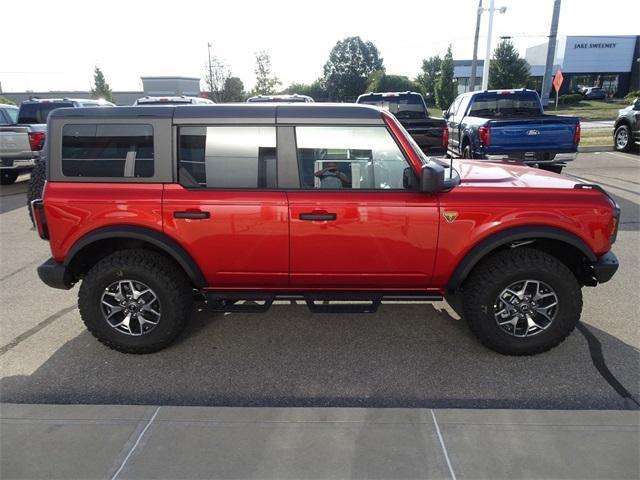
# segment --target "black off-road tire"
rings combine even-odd
[[[560,344],[573,330],[579,321],[582,309],[582,293],[580,284],[569,268],[552,255],[530,248],[519,248],[501,251],[482,261],[472,272],[464,284],[464,317],[473,332],[485,346],[499,353],[507,355],[533,355],[547,351]],[[558,309],[555,317],[547,329],[529,337],[516,337],[504,331],[497,323],[494,316],[494,305],[500,293],[506,288],[516,282],[529,279],[542,281],[554,290],[558,299]]]
[[[46,162],[44,159],[40,159],[35,165],[31,172],[27,193],[28,205],[30,206],[33,200],[42,198],[42,195],[46,178]],[[28,211],[31,222],[35,226],[32,209],[28,207]]]
[[[100,342],[113,349],[123,353],[144,354],[158,351],[170,345],[181,332],[191,314],[193,298],[191,286],[186,276],[172,260],[158,253],[145,250],[132,250],[119,251],[107,256],[90,269],[82,281],[78,296],[78,302],[81,316],[87,328]],[[115,281],[129,279],[144,283],[155,292],[160,302],[161,316],[156,327],[144,335],[132,336],[121,332],[109,325],[102,313],[101,306],[102,295],[106,288]]]
[[[614,147],[617,151],[624,152],[629,152],[633,144],[630,128],[626,124],[622,124],[615,130],[614,137]],[[623,141],[626,137],[626,143]]]
[[[0,172],[0,185],[8,185],[12,184],[16,181],[18,177],[18,173],[17,172],[9,171],[4,171]]]

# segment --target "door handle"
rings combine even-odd
[[[336,213],[318,212],[306,212],[299,214],[299,219],[305,221],[335,221],[337,217]]]
[[[173,215],[174,218],[183,219],[206,219],[210,218],[210,213],[206,211],[175,211]]]

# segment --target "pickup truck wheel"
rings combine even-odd
[[[467,159],[472,159],[474,158],[472,150],[470,145],[466,145],[463,149],[462,154],[462,158]]]
[[[79,291],[79,307],[81,316],[89,331],[101,342],[111,348],[121,352],[138,354],[155,352],[171,344],[181,331],[190,315],[192,303],[192,290],[186,278],[171,260],[158,253],[142,250],[123,250],[112,254],[97,263],[85,276]]]
[[[630,131],[628,125],[620,125],[616,130],[614,134],[614,145],[616,150],[623,152],[627,152],[631,150]]]
[[[13,172],[7,171],[5,172],[1,172],[0,177],[0,184],[3,185],[8,185],[12,184],[16,181],[18,177],[18,172]]]
[[[582,308],[582,292],[577,279],[567,267],[556,258],[544,252],[527,248],[519,248],[499,252],[480,263],[465,282],[464,315],[471,329],[484,345],[499,353],[509,355],[531,355],[544,352],[560,344],[572,331],[578,323]]]

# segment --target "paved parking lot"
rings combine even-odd
[[[276,305],[266,314],[211,314],[196,307],[194,317],[180,341],[165,351],[145,356],[123,355],[103,347],[85,331],[76,307],[77,287],[69,292],[49,289],[38,280],[35,267],[49,256],[48,244],[38,239],[29,222],[25,206],[25,180],[0,190],[0,390],[2,402],[33,403],[80,403],[255,406],[316,406],[518,408],[587,408],[614,409],[637,408],[640,397],[640,341],[638,296],[640,249],[640,155],[604,152],[581,154],[566,173],[602,185],[617,197],[622,207],[621,229],[614,249],[622,264],[613,281],[595,289],[586,289],[583,325],[559,347],[545,354],[528,358],[504,357],[482,347],[445,303],[418,305],[383,305],[375,315],[314,315],[301,305]]]

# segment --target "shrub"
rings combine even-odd
[[[584,97],[580,94],[569,94],[565,95],[561,95],[558,100],[559,105],[576,105],[580,103],[580,101],[582,101]]]
[[[625,101],[629,103],[633,102],[635,99],[640,97],[640,90],[636,91],[632,91],[627,94],[624,98]]]
[[[0,96],[0,104],[16,105],[15,102],[3,96]]]

